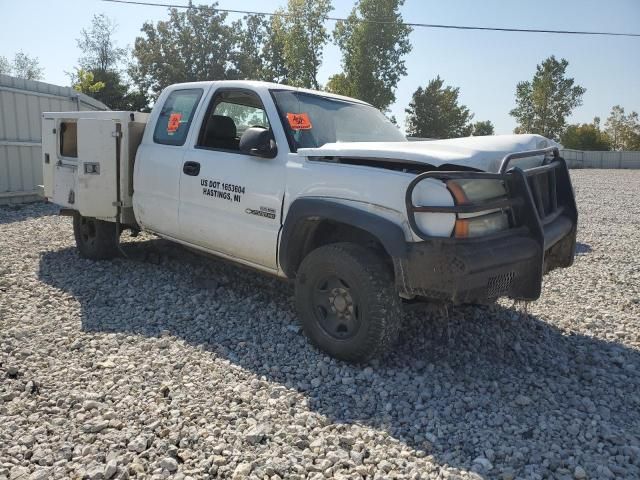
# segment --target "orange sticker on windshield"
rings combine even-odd
[[[307,130],[312,129],[312,125],[307,113],[287,113],[287,118],[291,129],[296,130]]]
[[[175,133],[178,129],[180,125],[180,121],[182,117],[182,113],[171,113],[169,119],[167,127],[167,134],[171,134]]]

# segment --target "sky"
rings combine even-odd
[[[391,110],[402,126],[413,91],[438,75],[448,84],[460,88],[460,99],[475,115],[474,120],[492,120],[498,134],[512,132],[516,122],[508,113],[515,105],[516,82],[532,79],[537,64],[550,55],[569,60],[568,74],[586,89],[582,105],[573,112],[569,122],[590,122],[596,116],[606,119],[613,105],[620,104],[627,110],[640,111],[640,37],[612,37],[448,30],[417,28],[411,34],[412,51],[406,58],[407,74],[399,83]],[[116,41],[121,46],[132,45],[144,21],[160,21],[168,17],[166,8],[112,4],[96,0],[0,0],[0,56],[11,58],[18,50],[37,57],[44,68],[44,81],[61,85],[69,85],[67,73],[72,70],[81,54],[76,44],[81,28],[89,28],[93,14],[105,13],[117,23]],[[401,12],[406,22],[568,30],[586,30],[640,33],[640,0],[406,0]],[[219,0],[219,8],[270,11],[286,4],[286,0]],[[330,42],[325,48],[319,79],[322,84],[333,74],[340,71],[340,50]],[[333,0],[334,10],[332,16],[345,17],[354,5],[354,0]],[[188,4],[188,0],[173,0],[165,3]],[[228,18],[233,21],[241,16],[232,14]],[[334,23],[328,22],[327,27],[332,30]]]

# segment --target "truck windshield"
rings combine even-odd
[[[300,148],[316,148],[328,143],[351,142],[406,142],[406,138],[393,123],[388,120],[381,112],[372,106],[308,93],[288,90],[272,90],[273,97],[281,115],[284,127],[294,151]]]

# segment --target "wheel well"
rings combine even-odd
[[[307,219],[295,229],[293,245],[296,245],[295,250],[289,253],[288,270],[287,274],[291,277],[295,275],[302,261],[311,251],[328,244],[344,242],[354,243],[372,249],[383,257],[393,271],[393,262],[391,257],[387,252],[381,242],[372,234],[360,228],[338,221],[327,219]]]

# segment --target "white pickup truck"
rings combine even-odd
[[[304,331],[315,344],[333,356],[350,361],[365,361],[392,345],[399,332],[403,301],[488,302],[502,296],[532,301],[540,296],[543,273],[557,267],[569,267],[573,261],[578,216],[568,170],[554,143],[538,135],[516,135],[410,142],[373,106],[355,99],[261,82],[223,81],[172,85],[161,94],[151,114],[112,111],[43,113],[44,196],[72,217],[79,254],[90,259],[108,259],[118,255],[121,232],[145,230],[205,253],[213,254],[295,282],[297,311]]]

